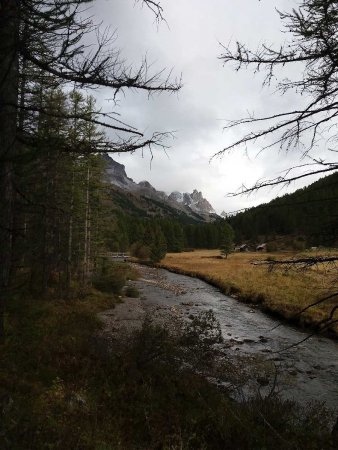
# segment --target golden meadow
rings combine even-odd
[[[302,325],[315,326],[328,317],[332,309],[336,303],[336,299],[316,305],[299,314],[306,307],[324,297],[337,288],[337,268],[320,265],[305,271],[298,271],[294,270],[286,271],[279,268],[269,271],[267,265],[258,265],[253,263],[269,258],[273,260],[288,259],[299,255],[290,252],[265,254],[253,252],[233,253],[226,259],[221,258],[219,250],[198,250],[198,251],[178,253],[168,253],[160,266],[176,272],[198,277],[218,287],[223,292],[245,302],[260,304],[262,309],[279,315]],[[338,324],[333,324],[329,331],[338,336]],[[338,310],[333,318],[338,320]]]

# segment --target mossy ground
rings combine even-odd
[[[184,355],[196,357],[196,352],[202,349],[210,356],[210,351],[200,344],[200,334],[191,333],[185,342],[173,339],[166,330],[146,325],[129,343],[123,352],[113,352],[109,358],[103,358],[93,351],[92,340],[100,326],[96,314],[100,311],[112,308],[119,298],[93,290],[85,298],[69,300],[43,300],[19,296],[9,301],[7,313],[7,340],[1,345],[0,388],[0,448],[6,450],[34,450],[47,449],[60,450],[171,449],[259,449],[267,448],[284,449],[318,449],[333,448],[324,411],[318,408],[302,410],[292,403],[273,398],[267,399],[255,399],[241,403],[231,400],[226,390],[222,390],[211,384],[189,364],[183,365]],[[206,361],[202,354],[199,360]]]

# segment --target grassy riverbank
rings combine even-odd
[[[241,403],[233,402],[225,389],[220,390],[200,374],[205,370],[213,370],[216,357],[210,345],[210,336],[215,339],[213,328],[196,319],[182,338],[170,336],[167,330],[147,325],[130,339],[124,347],[117,343],[114,351],[108,356],[102,341],[96,337],[101,327],[96,313],[112,308],[119,302],[124,279],[136,276],[127,265],[115,265],[104,271],[104,276],[95,278],[95,285],[102,290],[92,289],[86,296],[65,300],[56,298],[42,299],[17,294],[9,300],[6,316],[6,341],[0,345],[0,448],[4,450],[52,450],[213,449],[246,449],[259,448],[292,449],[332,449],[333,441],[327,424],[331,422],[325,410],[317,407],[305,410],[290,402],[283,401],[274,396],[263,399],[259,397]],[[240,382],[231,362],[225,361],[223,366],[218,368],[218,376],[230,377],[235,384]]]
[[[61,450],[204,449],[247,449],[260,448],[320,450],[333,448],[333,440],[327,427],[328,420],[325,411],[319,408],[302,409],[293,404],[274,397],[264,399],[258,398],[239,404],[231,400],[226,391],[222,391],[191,369],[191,365],[214,361],[207,342],[200,339],[200,323],[197,333],[189,333],[183,342],[171,338],[166,330],[147,326],[131,340],[123,352],[113,352],[109,358],[103,358],[94,350],[93,337],[100,327],[96,313],[112,307],[120,300],[113,296],[94,291],[84,298],[69,301],[14,298],[9,306],[7,320],[8,334],[6,343],[0,346],[1,365],[0,370],[0,448],[4,450]],[[183,369],[182,360],[186,353],[191,360]],[[230,370],[225,364],[225,374]]]
[[[335,299],[310,308],[299,315],[299,312],[320,298],[326,296],[334,284],[336,271],[321,267],[301,272],[290,271],[286,273],[280,270],[269,272],[265,266],[258,266],[250,263],[254,260],[261,260],[267,257],[278,259],[289,258],[295,255],[279,253],[269,253],[268,255],[259,253],[238,253],[232,254],[226,259],[219,259],[219,250],[202,250],[200,251],[168,254],[162,262],[161,266],[177,272],[198,277],[220,288],[224,293],[229,294],[245,302],[260,304],[262,308],[303,325],[314,326],[327,317],[334,305]],[[338,336],[338,327],[336,323],[331,328],[331,332]],[[336,314],[338,320],[338,310]]]

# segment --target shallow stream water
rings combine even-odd
[[[313,336],[303,342],[309,335],[305,332],[269,316],[250,305],[245,304],[223,294],[216,288],[198,279],[173,273],[163,269],[151,269],[139,267],[143,278],[135,283],[139,290],[146,305],[159,308],[170,308],[177,312],[181,317],[188,317],[211,309],[220,324],[224,340],[230,354],[252,357],[256,356],[274,366],[278,373],[279,386],[282,390],[282,395],[302,403],[312,401],[325,402],[326,406],[338,412],[338,343],[325,337]]]

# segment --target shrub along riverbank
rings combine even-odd
[[[239,403],[231,399],[226,388],[218,389],[201,374],[213,369],[216,355],[211,345],[220,339],[211,317],[194,319],[181,336],[173,337],[166,330],[145,324],[142,330],[130,339],[122,351],[113,351],[109,358],[101,358],[94,349],[93,338],[100,328],[97,312],[111,308],[121,300],[115,291],[120,292],[121,266],[104,272],[104,281],[96,279],[96,284],[104,291],[92,290],[84,297],[65,301],[60,299],[12,298],[7,313],[7,341],[0,346],[1,363],[0,370],[0,448],[6,450],[31,450],[50,449],[54,450],[205,449],[247,449],[262,448],[315,450],[334,448],[334,441],[327,428],[328,418],[324,410],[317,407],[303,409],[288,401],[282,401],[273,395],[264,399],[258,398]],[[222,373],[226,378],[233,369],[225,359]],[[115,271],[119,280],[113,280]]]
[[[216,250],[198,250],[191,252],[175,253],[167,254],[160,266],[181,274],[197,277],[217,287],[223,292],[245,302],[259,305],[263,310],[272,313],[303,326],[315,327],[323,320],[327,318],[335,305],[336,299],[329,300],[308,309],[301,314],[298,313],[309,305],[326,296],[336,285],[336,270],[318,266],[314,269],[298,272],[292,270],[287,272],[280,270],[268,271],[266,266],[250,264],[255,260],[262,260],[267,258],[266,254],[248,252],[231,254],[227,259],[219,258],[220,252]],[[276,259],[291,258],[292,254],[271,253],[267,257]],[[338,337],[338,325],[334,323],[328,331],[333,336]],[[336,316],[338,320],[338,311],[336,311]]]

